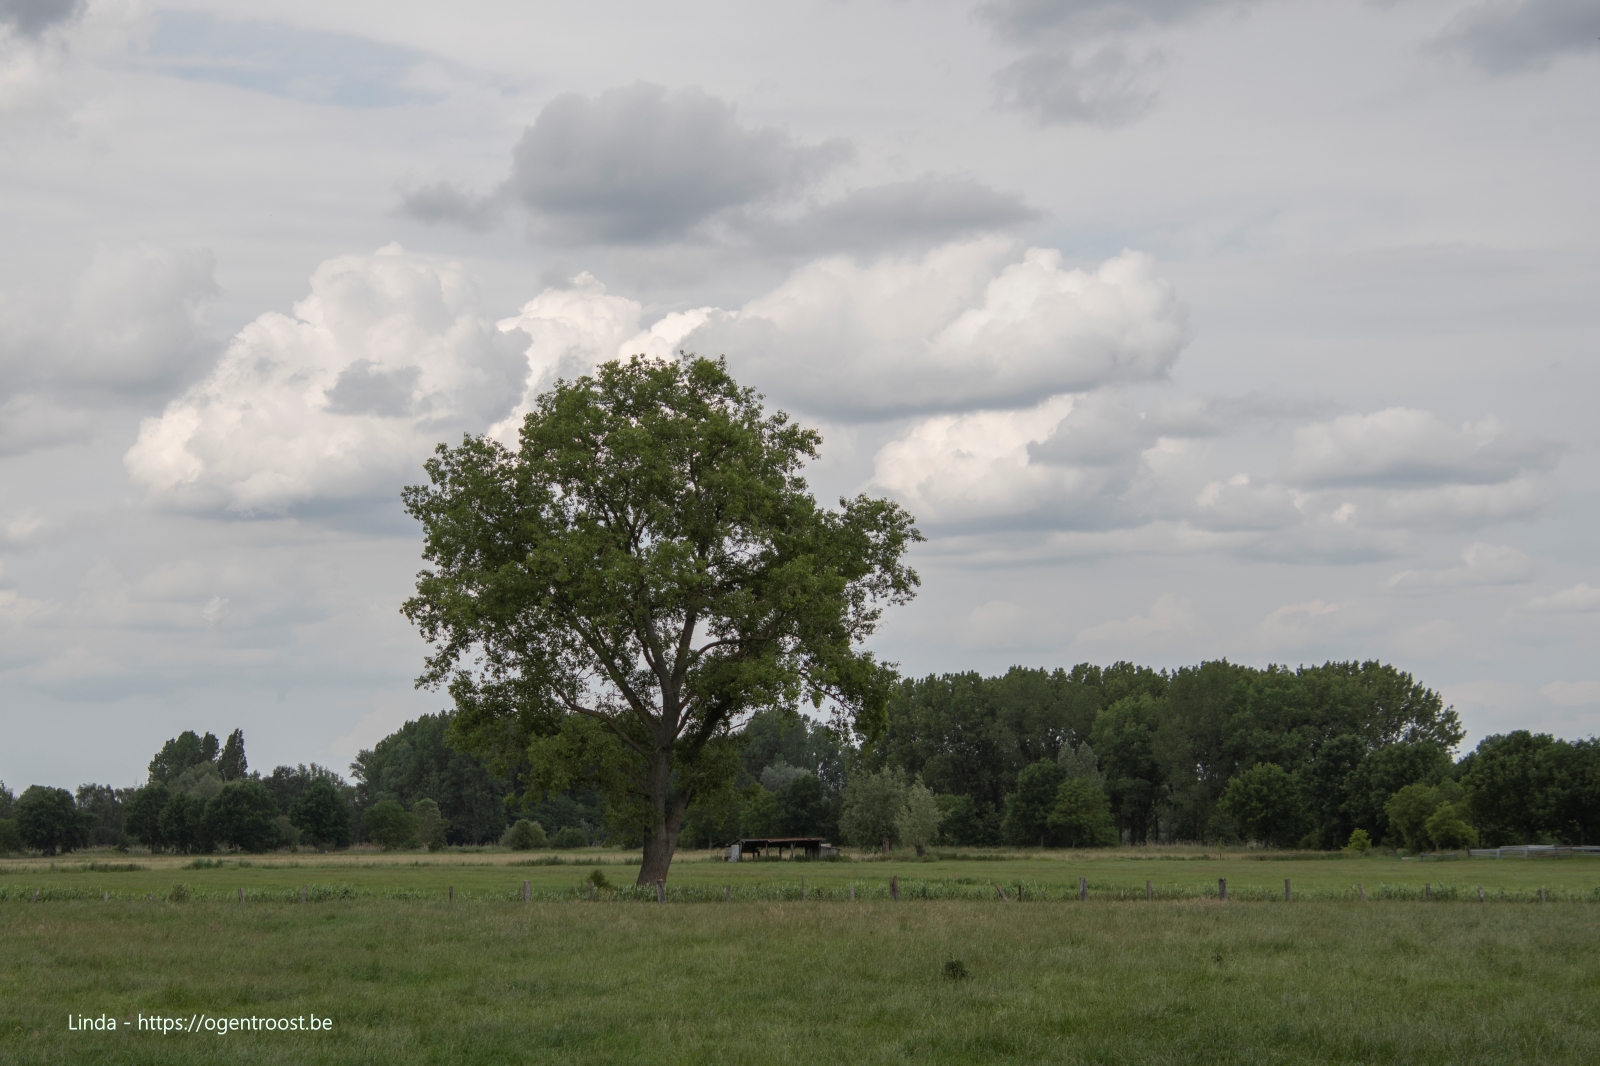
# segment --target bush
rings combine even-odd
[[[840,817],[840,831],[848,841],[861,846],[872,847],[897,841],[896,818],[905,806],[906,784],[904,773],[898,767],[888,767],[875,774],[860,773],[852,776],[845,786]]]
[[[515,851],[528,851],[546,848],[550,845],[544,829],[539,822],[519,818],[503,835],[500,842],[502,846]]]
[[[1364,828],[1356,828],[1351,833],[1344,850],[1354,853],[1365,853],[1370,850],[1372,843],[1370,836]]]
[[[933,794],[919,779],[907,789],[905,802],[895,819],[896,832],[901,841],[912,846],[919,857],[926,856],[926,847],[934,842],[943,816],[943,812]]]
[[[419,840],[430,851],[438,851],[446,845],[446,834],[449,824],[442,816],[437,802],[429,798],[422,798],[413,803],[413,813],[417,819]]]
[[[417,847],[418,821],[415,814],[405,811],[399,802],[391,799],[377,802],[365,812],[364,818],[370,838],[384,850],[394,850]]]
[[[569,826],[557,832],[550,842],[550,846],[559,849],[573,849],[587,846],[588,842],[586,835],[582,829],[576,826]]]

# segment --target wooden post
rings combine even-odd
[[[1225,878],[1219,878],[1219,900],[1225,901],[1227,898],[1227,883]]]
[[[1539,895],[1541,903],[1547,902],[1546,892],[1545,888],[1541,886],[1539,890]]]
[[[856,887],[852,884],[849,891],[850,896],[850,900],[852,903],[856,902]]]
[[[308,902],[308,891],[307,886],[302,886],[300,891],[301,903],[304,904]]]
[[[1023,884],[1019,882],[1017,886],[1017,898],[1019,902],[1024,899],[1024,888]]]
[[[588,897],[590,902],[594,902],[597,901],[597,886],[592,882],[590,882],[588,890]]]
[[[107,891],[103,893],[103,902],[109,902],[109,892]]]
[[[1482,885],[1480,883],[1477,887],[1477,892],[1481,903],[1486,903],[1486,896]]]
[[[995,886],[998,895],[1001,900],[1004,901],[1008,899],[1007,895],[1004,889],[1000,884],[996,883]]]
[[[1153,901],[1153,887],[1151,881],[1147,880],[1146,885],[1147,897],[1147,901]]]
[[[1362,902],[1366,902],[1366,896],[1364,890],[1364,886],[1358,882],[1357,887],[1359,897]]]
[[[1087,900],[1088,896],[1087,882],[1086,877],[1080,876],[1079,883],[1079,900],[1083,901]]]
[[[891,899],[898,902],[898,877],[896,876],[891,878],[890,891]]]
[[[1284,879],[1284,894],[1285,902],[1291,902],[1291,882],[1289,878]]]
[[[800,898],[802,902],[806,899],[806,889],[803,875],[800,879]]]
[[[33,902],[36,903],[39,901],[40,890],[35,887],[33,895]]]
[[[1425,901],[1431,901],[1431,883],[1425,883],[1424,888],[1424,897]]]
[[[725,902],[731,902],[731,885],[727,885],[729,886],[725,886]]]
[[[448,897],[449,901],[453,902],[454,892],[453,885],[448,886]]]
[[[656,891],[658,903],[666,903],[666,897],[664,885],[664,879],[659,879],[656,883]]]
[[[237,891],[237,899],[239,903],[244,902],[244,891],[241,886]]]
[[[526,880],[522,883],[522,902],[529,902],[531,898],[531,888],[530,881]]]

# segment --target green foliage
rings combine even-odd
[[[936,797],[942,813],[938,843],[959,846],[981,846],[997,844],[999,840],[998,821],[992,809],[982,810],[972,796],[943,794]]]
[[[1071,777],[1059,783],[1054,804],[1048,816],[1047,825],[1058,842],[1074,848],[1105,847],[1117,843],[1117,831],[1112,818],[1109,799],[1090,777]]]
[[[508,778],[496,777],[484,763],[449,744],[451,715],[421,715],[367,750],[360,751],[352,765],[357,806],[362,809],[384,799],[393,799],[408,807],[424,797],[435,801],[448,824],[447,839],[452,844],[482,844],[498,840],[510,822],[503,799],[512,789]],[[524,761],[520,752],[512,768]]]
[[[417,833],[419,841],[431,851],[437,851],[446,846],[446,833],[449,823],[441,816],[439,805],[432,799],[425,798],[417,801],[413,806],[412,811],[417,820]]]
[[[16,801],[13,808],[18,831],[25,846],[48,855],[71,851],[86,844],[89,836],[89,818],[77,809],[72,794],[64,789],[35,785],[29,787]]]
[[[881,733],[894,674],[856,646],[874,631],[883,605],[909,600],[917,581],[902,556],[920,536],[903,510],[888,501],[858,497],[835,511],[818,508],[799,472],[816,453],[818,434],[764,413],[756,393],[734,383],[722,362],[690,358],[674,363],[637,358],[602,365],[595,376],[558,384],[526,419],[515,453],[484,437],[439,450],[427,466],[431,485],[406,489],[405,506],[424,526],[427,570],[403,610],[434,647],[421,683],[448,686],[457,706],[453,735],[462,745],[507,770],[527,751],[532,788],[559,790],[591,781],[605,790],[615,819],[644,831],[641,884],[665,876],[689,804],[730,790],[740,766],[731,730],[755,708],[832,700],[866,736]],[[602,732],[573,732],[573,718],[602,727]]]
[[[845,787],[840,817],[840,829],[845,841],[865,847],[876,847],[883,844],[893,844],[897,839],[896,819],[905,806],[906,788],[905,775],[897,768],[892,767],[873,773],[857,773],[850,778]]]
[[[215,762],[203,761],[194,764],[167,782],[172,789],[208,801],[222,791],[224,782]]]
[[[152,782],[136,791],[126,806],[124,821],[125,832],[132,839],[149,847],[154,851],[159,850],[168,843],[161,830],[161,816],[171,797],[170,790],[161,782]]]
[[[215,846],[206,817],[207,800],[181,791],[171,790],[159,817],[159,835],[166,846],[183,853],[209,853]]]
[[[1005,799],[1004,816],[1001,828],[1002,839],[1007,843],[1019,846],[1052,846],[1060,842],[1049,823],[1061,783],[1066,779],[1066,770],[1052,758],[1044,758],[1022,770],[1017,777],[1016,790]]]
[[[528,851],[546,848],[549,844],[544,827],[538,822],[520,818],[506,830],[500,841],[502,846],[515,851]]]
[[[16,798],[13,791],[5,785],[4,781],[0,781],[0,818],[13,819],[13,806]]]
[[[0,854],[7,854],[22,851],[25,847],[22,836],[15,819],[0,817]]]
[[[604,889],[610,887],[610,883],[602,870],[597,868],[592,870],[586,879],[598,889]]]
[[[1398,790],[1387,802],[1384,807],[1390,834],[1407,849],[1420,852],[1427,850],[1429,843],[1427,822],[1441,802],[1437,788],[1426,784],[1414,783]]]
[[[116,847],[124,845],[126,837],[125,824],[125,807],[135,790],[114,788],[108,785],[84,784],[77,789],[75,798],[76,806],[87,818],[88,830],[87,844],[91,846],[107,846]]]
[[[1369,834],[1365,829],[1357,828],[1351,832],[1344,850],[1359,854],[1368,852],[1373,845]]]
[[[226,782],[244,777],[248,768],[248,763],[245,755],[243,734],[241,729],[235,729],[228,737],[217,760],[220,776]]]
[[[1534,843],[1540,832],[1550,826],[1560,805],[1555,794],[1560,759],[1559,746],[1552,736],[1521,730],[1484,739],[1473,754],[1469,768],[1461,781],[1468,795],[1467,804],[1473,819],[1495,843]]]
[[[383,800],[366,809],[363,816],[370,839],[386,851],[418,847],[418,819],[413,813],[406,811],[396,800]]]
[[[1473,838],[1473,830],[1456,805],[1450,802],[1442,802],[1426,820],[1426,831],[1435,849],[1443,851],[1456,850],[1469,846]]]
[[[1234,822],[1244,835],[1267,846],[1297,842],[1303,830],[1304,814],[1298,782],[1281,767],[1270,763],[1259,763],[1229,781],[1219,805],[1219,811]]]
[[[775,827],[778,834],[786,836],[835,836],[837,828],[835,812],[821,780],[813,774],[806,772],[793,777],[775,796]]]
[[[272,794],[260,781],[246,778],[229,782],[206,804],[205,819],[212,840],[221,845],[244,851],[258,853],[278,848],[281,839],[277,824],[279,812],[276,800]]]
[[[353,835],[350,803],[333,781],[325,777],[314,777],[295,797],[288,807],[288,821],[308,843],[320,847],[344,848],[350,845]]]
[[[218,753],[218,742],[216,737],[208,731],[203,738],[191,730],[186,730],[165,743],[162,748],[152,759],[148,768],[150,782],[170,783],[181,774],[197,764],[214,760]]]
[[[912,846],[919,857],[925,856],[927,848],[936,840],[943,813],[932,792],[918,780],[912,782],[906,790],[903,806],[894,819],[895,834],[901,843]]]
[[[579,827],[569,826],[558,831],[551,839],[550,843],[551,847],[561,850],[569,850],[588,846],[588,841],[583,831]]]

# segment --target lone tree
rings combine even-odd
[[[738,767],[734,734],[754,709],[833,701],[835,713],[868,737],[881,733],[895,673],[857,645],[874,630],[883,605],[908,601],[918,581],[903,555],[919,535],[909,515],[892,502],[859,496],[834,510],[818,506],[799,473],[820,442],[820,434],[763,411],[758,394],[732,380],[723,362],[687,356],[678,361],[619,360],[544,394],[524,422],[516,452],[480,436],[439,450],[426,466],[432,485],[407,488],[405,506],[424,526],[427,570],[402,610],[434,646],[418,685],[447,685],[455,702],[452,741],[506,771],[524,763],[528,790],[561,789],[586,781],[605,789],[616,821],[645,839],[639,884],[665,880],[689,803],[730,789]]]

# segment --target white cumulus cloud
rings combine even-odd
[[[508,337],[481,316],[476,290],[460,267],[408,254],[394,244],[373,254],[343,256],[321,264],[311,279],[311,291],[289,314],[265,313],[238,333],[211,373],[143,425],[124,462],[132,478],[160,505],[251,514],[278,513],[312,502],[386,497],[420,474],[419,464],[435,444],[465,430],[477,431],[500,416],[521,391],[527,367]]]

